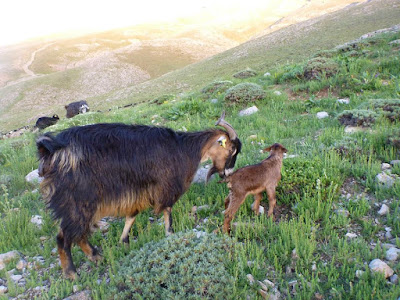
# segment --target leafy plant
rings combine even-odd
[[[341,113],[337,116],[337,118],[342,125],[360,126],[367,127],[372,125],[376,120],[378,116],[374,111],[362,109],[355,109],[353,110],[346,110]]]
[[[244,70],[238,72],[233,75],[234,78],[244,79],[252,77],[257,76],[257,72],[251,69],[248,68]]]
[[[242,104],[253,103],[258,100],[265,98],[265,92],[262,87],[254,83],[241,83],[237,85],[228,89],[225,95],[225,99],[226,103],[231,105],[236,104]]]

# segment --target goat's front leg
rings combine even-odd
[[[240,206],[244,201],[246,197],[246,194],[241,192],[237,193],[235,192],[231,192],[228,196],[230,200],[227,208],[225,211],[224,215],[224,219],[223,232],[229,234],[231,230],[231,225],[230,227],[231,222]]]
[[[124,242],[122,243],[127,244],[129,243],[129,234],[132,226],[135,220],[136,213],[133,214],[129,216],[126,216],[124,228],[120,238],[120,242]]]
[[[276,192],[274,187],[267,187],[266,189],[268,197],[269,204],[268,217],[272,216],[273,220],[274,218],[273,212],[276,205]]]
[[[165,230],[166,236],[170,235],[173,233],[172,224],[172,214],[171,216],[172,211],[172,207],[168,207],[164,209],[163,214],[164,212],[164,216]]]

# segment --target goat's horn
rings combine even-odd
[[[219,126],[217,125],[224,127],[227,131],[231,140],[235,140],[237,137],[238,136],[236,132],[232,126],[227,122],[226,122],[224,118],[225,116],[225,111],[224,111],[219,119],[215,124],[215,126]]]

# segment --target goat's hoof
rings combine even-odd
[[[89,257],[89,260],[96,263],[102,260],[102,256],[99,254],[95,254],[97,255],[93,255]]]
[[[73,281],[77,280],[79,278],[77,273],[75,273],[77,272],[72,270],[68,270],[63,272],[65,278],[66,278]]]

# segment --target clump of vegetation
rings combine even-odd
[[[388,137],[388,141],[387,142],[388,144],[393,146],[397,148],[398,149],[400,149],[400,130],[398,130],[396,131]]]
[[[375,122],[378,115],[374,111],[362,109],[354,109],[352,110],[346,110],[341,113],[337,116],[338,121],[343,125],[358,126],[366,127],[370,126]]]
[[[152,242],[145,245],[140,249],[133,251],[124,258],[118,272],[117,284],[118,292],[114,295],[115,299],[224,299],[231,293],[235,280],[226,269],[226,264],[230,259],[233,249],[233,243],[228,237],[209,234],[197,237],[195,232],[181,232],[170,236],[156,243]]]
[[[251,103],[264,98],[265,96],[265,92],[260,85],[253,83],[241,83],[237,85],[228,89],[225,95],[225,101],[229,104],[242,104]]]
[[[201,100],[191,98],[180,102],[174,105],[167,111],[163,115],[167,120],[171,120],[175,121],[184,117],[187,117],[191,115],[200,114],[207,117],[214,116],[219,114],[218,110],[215,106],[208,102],[205,102]]]
[[[400,120],[400,100],[398,99],[375,99],[369,101],[368,104],[373,110],[379,114],[380,114],[392,121]]]
[[[338,72],[339,68],[338,64],[334,61],[331,59],[326,58],[322,57],[318,57],[311,59],[305,64],[304,69],[303,75],[305,79],[310,80],[314,80],[321,79],[321,77],[326,76],[326,78],[332,77],[334,75]]]
[[[240,79],[244,79],[257,76],[257,72],[254,71],[254,70],[247,68],[247,69],[240,71],[234,74],[233,77],[236,78]]]
[[[208,85],[201,90],[201,93],[208,95],[211,95],[220,92],[220,93],[224,92],[230,87],[233,85],[233,82],[229,81],[216,81]]]
[[[167,95],[163,95],[153,100],[152,103],[160,105],[175,99],[175,96],[170,94],[165,94]]]
[[[336,49],[330,49],[328,50],[322,50],[318,52],[314,55],[314,58],[319,57],[327,58],[331,58],[337,55],[337,53]]]

